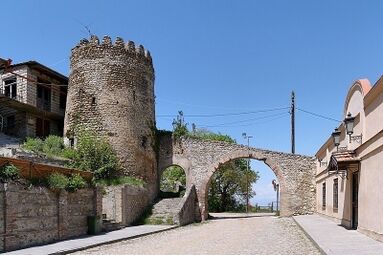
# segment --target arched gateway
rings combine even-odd
[[[161,176],[161,172],[170,165],[179,165],[185,170],[187,181],[187,188],[194,186],[197,194],[199,211],[202,219],[206,219],[208,212],[207,204],[208,186],[211,178],[213,174],[220,165],[234,159],[243,158],[250,158],[262,161],[271,168],[277,177],[280,184],[281,210],[281,216],[287,216],[313,213],[315,209],[315,162],[312,157],[272,151],[253,148],[241,145],[209,140],[190,138],[184,138],[173,141],[171,133],[161,135],[159,147],[158,167],[159,171],[158,176]]]

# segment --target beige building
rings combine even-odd
[[[0,131],[13,136],[22,137],[44,137],[50,134],[62,135],[63,131],[63,123],[66,103],[66,99],[68,79],[67,77],[35,61],[30,61],[12,65],[10,61],[0,59]]]
[[[383,195],[383,76],[371,87],[369,80],[364,79],[354,82],[348,92],[344,107],[344,121],[316,153],[317,161],[316,185],[317,189],[317,213],[330,217],[347,228],[354,229],[383,242],[383,204],[381,199]]]

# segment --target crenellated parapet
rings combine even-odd
[[[90,39],[82,39],[72,50],[72,58],[83,57],[89,54],[89,56],[103,54],[101,53],[114,52],[120,54],[127,54],[131,57],[133,56],[138,59],[146,61],[151,64],[152,60],[150,52],[141,45],[136,46],[133,41],[129,41],[125,43],[121,37],[117,37],[113,43],[112,38],[108,36],[104,36],[101,41],[96,35],[91,35]]]

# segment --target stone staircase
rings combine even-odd
[[[175,224],[173,221],[173,216],[177,214],[179,209],[179,205],[182,199],[182,197],[177,197],[179,198],[165,198],[154,204],[152,210],[152,214],[144,221],[148,224],[164,224],[171,225]]]

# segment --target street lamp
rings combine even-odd
[[[341,131],[338,130],[338,128],[335,128],[334,132],[332,134],[334,144],[337,148],[337,152],[340,144],[340,139]]]
[[[278,182],[274,179],[273,178],[272,183],[274,187],[274,191],[278,192],[277,193],[277,197],[276,208],[276,212],[278,216],[279,214],[279,210],[278,212],[279,208],[278,209],[279,201],[279,183],[276,183]]]
[[[357,141],[358,143],[362,143],[362,134],[358,135],[352,136],[353,132],[354,124],[355,117],[352,117],[351,113],[349,112],[344,120],[344,121],[346,128],[346,132],[349,136],[349,144],[353,140]]]
[[[246,209],[246,213],[248,213],[249,207],[249,181],[248,174],[249,168],[250,158],[247,158],[247,163],[246,180]],[[249,157],[250,155],[250,151],[249,142],[250,138],[253,138],[253,136],[250,136],[245,133],[242,133],[243,138],[246,139],[247,139],[247,143],[248,151]]]

